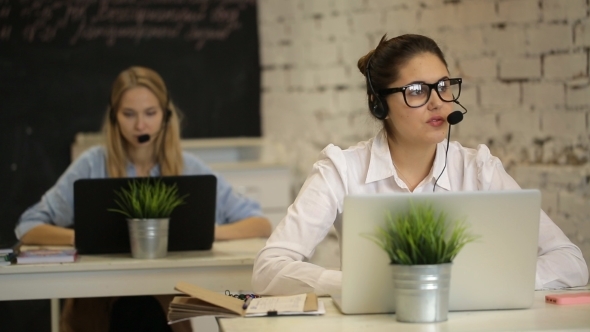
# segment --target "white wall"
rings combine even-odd
[[[464,83],[461,101],[470,110],[464,121],[453,131],[453,139],[472,147],[484,142],[501,159],[509,173],[525,188],[540,188],[543,193],[543,208],[571,239],[583,250],[586,260],[590,261],[590,108],[589,54],[590,46],[590,5],[588,0],[425,0],[419,1],[381,0],[259,0],[259,12],[263,85],[262,104],[263,133],[265,137],[284,145],[295,176],[294,194],[298,191],[319,152],[329,143],[345,147],[372,136],[380,126],[369,117],[364,92],[364,79],[356,66],[357,60],[375,46],[385,32],[391,37],[405,33],[420,33],[434,38],[445,52],[452,76],[464,77]]]

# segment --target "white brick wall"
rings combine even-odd
[[[500,67],[500,73],[499,78],[503,80],[512,80],[537,79],[541,77],[541,60],[537,57],[527,58],[513,57],[501,60]]]
[[[543,193],[543,208],[573,241],[579,245],[588,262],[590,258],[590,8],[589,0],[461,0],[454,3],[437,0],[259,0],[259,15],[263,77],[262,111],[264,135],[284,146],[296,177],[293,192],[297,192],[322,148],[331,143],[345,147],[370,137],[379,129],[379,123],[372,120],[366,107],[364,79],[357,69],[357,60],[375,46],[385,32],[391,37],[404,33],[421,33],[434,38],[445,52],[452,76],[462,76],[465,82],[460,101],[470,110],[464,121],[453,130],[453,137],[467,147],[484,142],[504,163],[509,173],[525,188],[540,188]]]
[[[574,112],[552,111],[548,111],[541,114],[542,128],[542,132],[548,136],[567,137],[573,136],[574,138],[586,131],[587,124],[586,123],[586,112]]]
[[[564,108],[565,96],[565,86],[563,82],[546,82],[540,81],[538,82],[531,82],[523,85],[523,97],[522,95],[523,105],[527,105],[530,109],[545,110],[556,110]]]
[[[590,80],[587,75],[586,77],[579,80],[574,81],[570,83],[565,91],[566,95],[566,107],[574,109],[583,109],[588,110],[588,102],[590,94]]]
[[[457,74],[461,76],[466,79],[479,80],[484,79],[493,79],[497,77],[498,73],[498,60],[490,57],[479,57],[481,58],[470,59],[466,59],[459,62],[458,66],[460,70]]]
[[[573,21],[582,18],[586,17],[587,11],[582,10],[587,3],[587,0],[542,0],[543,12],[543,20],[547,22],[566,20]]]
[[[527,42],[524,49],[529,53],[536,54],[559,52],[568,52],[573,45],[572,25],[567,23],[557,22],[559,23],[542,23],[531,25],[526,25],[520,28],[526,30]]]
[[[575,52],[569,53],[551,55],[547,55],[544,59],[544,76],[551,81],[553,79],[564,80],[583,77],[588,77],[588,62],[587,60],[588,56],[587,52]]]
[[[498,2],[498,13],[499,17],[511,23],[529,23],[538,22],[541,17],[540,0],[503,0]]]
[[[521,92],[520,83],[503,83],[499,81],[494,82],[490,82],[484,85],[480,92],[480,102],[487,107],[492,107],[496,109],[500,112],[507,111],[512,111],[519,106]]]

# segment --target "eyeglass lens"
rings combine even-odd
[[[404,92],[406,103],[411,107],[419,107],[427,103],[431,93],[429,85],[417,83],[407,86]],[[450,102],[454,100],[459,96],[461,85],[448,79],[439,81],[436,85],[438,96],[444,101]]]

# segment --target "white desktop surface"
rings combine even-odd
[[[545,304],[544,299],[545,295],[553,293],[587,291],[588,289],[581,290],[553,291],[536,291],[535,296],[535,301],[532,308],[519,310],[505,310],[450,312],[446,322],[427,324],[401,323],[396,321],[393,314],[352,315],[342,315],[334,305],[331,298],[320,298],[326,306],[326,314],[322,316],[295,316],[248,318],[226,318],[218,319],[220,331],[227,332],[250,332],[273,331],[289,332],[314,331],[330,332],[335,331],[342,332],[373,331],[422,331],[426,332],[445,331],[459,332],[467,331],[590,331],[590,304],[574,305],[563,305]]]
[[[0,266],[0,282],[3,286],[0,295],[0,301],[13,300],[111,296],[168,294],[175,293],[174,286],[178,281],[185,281],[215,291],[222,292],[227,289],[233,292],[250,290],[253,263],[257,253],[264,245],[267,239],[250,239],[246,240],[224,241],[215,242],[211,251],[169,252],[166,258],[152,260],[134,259],[128,254],[106,255],[80,255],[75,263],[18,265]]]

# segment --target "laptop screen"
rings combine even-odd
[[[540,192],[536,190],[520,190],[515,191],[490,191],[435,193],[354,195],[345,197],[342,224],[342,294],[335,299],[343,313],[383,313],[395,311],[393,297],[393,280],[389,259],[385,251],[361,234],[374,234],[376,227],[384,224],[387,210],[393,215],[401,211],[408,211],[411,203],[429,203],[438,211],[444,211],[451,220],[464,220],[469,225],[471,233],[480,237],[474,242],[468,243],[454,259],[452,267],[449,310],[471,310],[525,308],[533,304],[540,214]]]
[[[107,178],[103,179],[85,179],[77,180],[74,184],[74,217],[75,245],[79,254],[97,254],[130,253],[130,248],[128,226],[124,215],[107,210],[118,207],[114,201],[116,196],[115,191],[128,186],[129,181],[139,178]],[[168,251],[205,250],[211,249],[214,238],[216,203],[216,192],[217,180],[214,175],[196,175],[192,176],[172,176],[160,177],[163,183],[169,185],[176,184],[180,196],[186,195],[185,204],[176,207],[170,216],[169,227]]]

